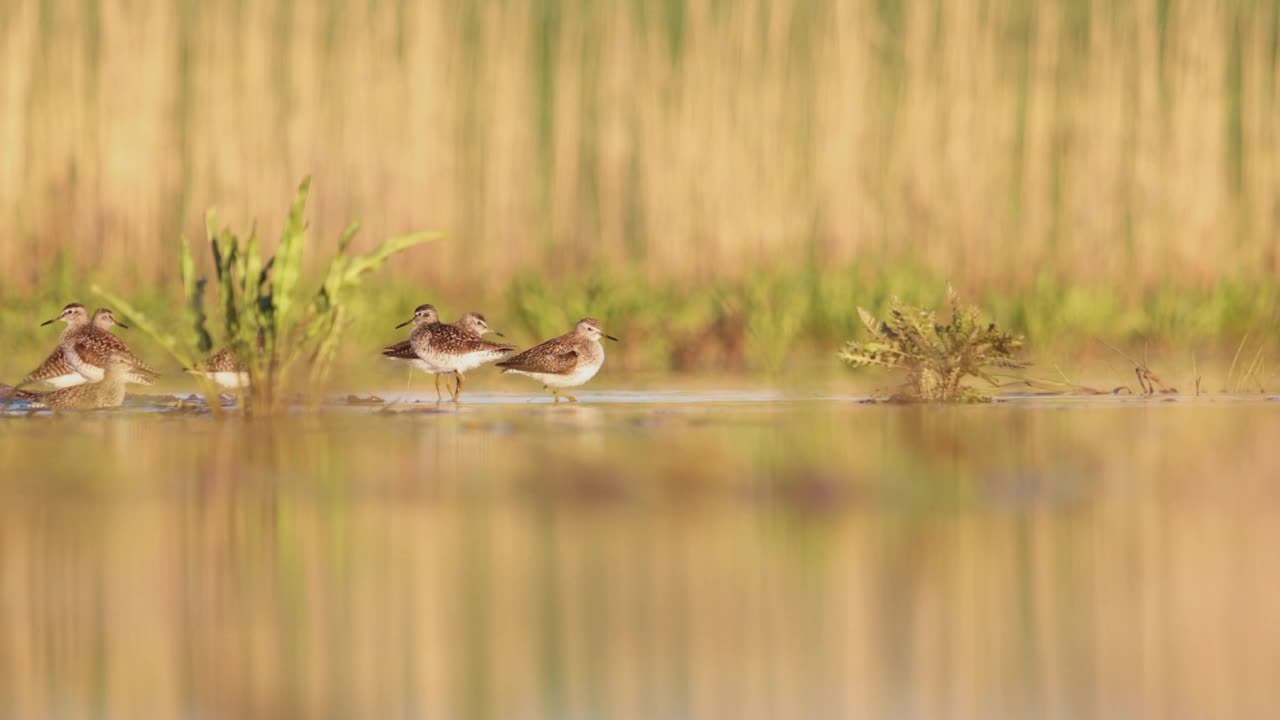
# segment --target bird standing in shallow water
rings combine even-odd
[[[439,376],[444,373],[457,375],[457,383],[451,391],[452,400],[457,402],[465,382],[465,373],[481,365],[500,359],[514,351],[513,346],[488,342],[481,337],[486,333],[493,332],[482,314],[468,312],[455,324],[440,324],[435,308],[429,304],[417,307],[413,318],[398,327],[412,323],[415,327],[408,341],[384,349],[383,354],[394,359],[410,360],[414,366],[436,375],[436,388],[439,401]],[[406,356],[413,352],[413,359]]]
[[[506,373],[514,373],[528,376],[543,383],[544,389],[550,391],[558,404],[562,396],[573,402],[577,402],[576,397],[559,391],[564,388],[580,386],[593,378],[603,364],[605,355],[601,339],[606,338],[618,342],[617,338],[604,333],[598,321],[591,318],[586,318],[578,322],[573,332],[547,341],[497,364]]]
[[[381,354],[389,359],[406,362],[412,367],[435,376],[435,387],[437,394],[437,401],[443,400],[440,390],[439,378],[441,371],[420,358],[414,350],[411,339],[384,348]],[[424,304],[415,309],[414,316],[408,321],[397,326],[398,329],[412,323],[415,333],[420,325],[438,323],[439,319],[436,309],[431,304]]]
[[[36,383],[41,383],[57,388],[69,387],[85,383],[89,380],[74,368],[67,359],[60,343],[39,367],[27,375],[19,385],[23,386]],[[107,332],[114,326],[128,329],[127,325],[117,322],[111,309],[101,308],[94,312],[92,319],[93,326]]]
[[[125,386],[134,367],[130,358],[123,353],[113,352],[104,359],[103,376],[101,380],[59,389],[48,392],[35,392],[20,390],[13,393],[13,397],[29,400],[34,404],[57,410],[86,410],[118,407],[122,404],[126,394]]]
[[[82,304],[72,303],[65,307],[59,316],[44,322],[42,326],[63,320],[67,325],[60,337],[60,346],[67,361],[79,373],[92,382],[103,379],[106,360],[113,353],[121,353],[129,362],[127,382],[138,384],[151,385],[159,373],[145,364],[131,352],[125,343],[109,332],[91,324],[86,308]]]
[[[231,390],[249,387],[250,383],[249,373],[231,348],[225,348],[208,357],[194,367],[186,371],[191,374],[206,377],[222,388]]]

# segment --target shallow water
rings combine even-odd
[[[543,397],[476,393],[463,405],[340,406],[263,421],[144,406],[80,415],[8,413],[0,424],[0,717],[392,718],[1272,717],[1279,704],[1280,608],[1280,401],[1021,398],[988,406],[933,408],[865,405],[847,397],[793,397],[767,388],[746,391],[582,392],[583,404],[552,406]]]

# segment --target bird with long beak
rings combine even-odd
[[[76,371],[67,359],[59,343],[51,352],[44,362],[24,378],[20,385],[42,384],[56,388],[70,387],[88,382],[88,378]],[[128,329],[127,325],[117,320],[110,309],[100,308],[94,312],[91,322],[93,326],[107,332],[113,327]]]
[[[543,383],[544,389],[550,391],[558,404],[562,396],[571,402],[577,402],[576,397],[560,390],[582,385],[594,377],[604,363],[605,353],[600,339],[605,338],[618,342],[618,338],[606,334],[597,319],[585,318],[577,323],[573,332],[552,339],[498,363],[505,373],[513,373],[528,376]]]
[[[452,400],[458,402],[466,377],[465,373],[486,363],[496,361],[514,351],[514,346],[493,343],[483,339],[483,335],[490,332],[503,336],[489,327],[483,315],[476,313],[466,313],[457,323],[449,324],[440,323],[436,309],[428,304],[416,309],[413,318],[397,327],[413,324],[414,330],[409,340],[384,349],[383,353],[387,358],[410,362],[412,366],[434,375],[436,379],[437,400],[442,399],[439,388],[440,375],[454,374],[458,382],[450,391]]]
[[[131,373],[134,369],[131,359],[126,354],[119,352],[112,352],[103,360],[104,370],[100,380],[46,392],[35,392],[19,390],[13,393],[13,397],[28,400],[34,404],[56,410],[87,410],[119,407],[124,401],[126,394],[125,386]]]
[[[65,322],[67,326],[61,334],[59,345],[67,362],[80,374],[94,383],[102,379],[107,358],[113,353],[121,353],[129,362],[127,382],[138,384],[151,385],[159,373],[140,360],[123,341],[109,332],[92,324],[84,305],[72,302],[56,317],[40,324],[46,326],[59,321]]]

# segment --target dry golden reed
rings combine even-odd
[[[315,176],[314,225],[318,237],[335,238],[351,217],[364,219],[368,238],[441,227],[451,239],[397,265],[398,276],[444,290],[472,280],[497,289],[518,273],[534,271],[557,277],[587,267],[627,267],[653,280],[682,281],[812,261],[834,268],[854,260],[891,263],[905,258],[976,288],[1028,283],[1043,270],[1070,281],[1205,284],[1221,277],[1280,272],[1280,171],[1276,4],[1217,0],[1154,0],[1087,3],[1008,0],[927,3],[797,0],[764,3],[703,0],[593,4],[550,0],[390,2],[368,0],[158,3],[8,1],[0,9],[0,209],[7,223],[0,254],[6,289],[29,289],[62,258],[125,289],[170,281],[182,231],[198,238],[205,209],[215,206],[232,226],[284,216],[296,177]]]

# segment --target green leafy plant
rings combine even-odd
[[[343,232],[318,289],[311,295],[303,295],[303,259],[309,235],[304,215],[311,185],[309,177],[300,184],[273,257],[264,257],[255,227],[243,238],[217,223],[216,213],[209,211],[205,224],[213,260],[218,304],[222,317],[222,346],[231,348],[250,377],[247,410],[270,411],[281,407],[283,399],[302,389],[321,387],[327,378],[342,333],[348,323],[347,293],[360,285],[366,275],[382,267],[392,256],[441,235],[421,232],[389,238],[365,255],[349,254],[349,247],[360,227],[355,222]],[[181,246],[180,268],[185,299],[186,333],[166,332],[120,296],[94,286],[93,290],[128,316],[132,322],[188,368],[215,347],[205,303],[206,278],[197,276],[196,262],[185,236]]]
[[[939,322],[935,312],[902,304],[896,298],[892,301],[887,321],[879,321],[866,310],[858,307],[858,313],[871,338],[867,342],[849,341],[838,356],[853,368],[876,367],[906,370],[908,380],[892,399],[907,402],[987,402],[990,396],[965,383],[968,377],[978,378],[995,386],[1000,385],[990,368],[1020,369],[1026,366],[1014,354],[1022,348],[1022,338],[999,330],[994,323],[983,323],[976,306],[962,306],[953,290],[947,293],[952,317],[945,323]]]

